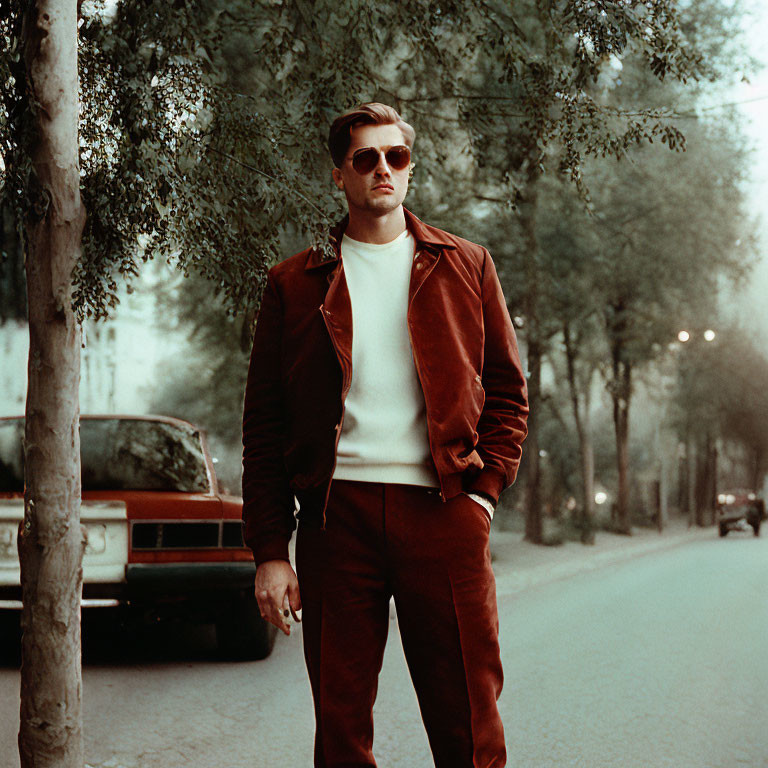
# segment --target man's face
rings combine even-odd
[[[405,140],[399,128],[395,125],[362,125],[351,128],[351,143],[341,167],[333,169],[333,178],[338,188],[343,190],[351,213],[358,211],[377,216],[383,215],[399,207],[405,198],[408,187],[409,166],[399,170],[393,169],[387,164],[384,155],[391,147],[405,145]],[[352,167],[352,159],[355,152],[368,147],[376,149],[380,154],[376,167],[368,173],[361,175]]]

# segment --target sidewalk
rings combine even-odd
[[[584,545],[579,542],[567,542],[559,546],[541,546],[523,542],[521,532],[499,531],[492,528],[490,542],[498,596],[515,594],[532,587],[564,579],[579,573],[590,571],[635,557],[688,543],[716,538],[717,532],[715,527],[700,528],[688,526],[686,520],[677,518],[669,521],[663,532],[647,528],[634,528],[631,537],[600,531],[596,532],[594,545]]]

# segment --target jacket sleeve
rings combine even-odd
[[[289,560],[288,546],[295,524],[294,512],[295,502],[290,486],[284,462],[283,444],[284,426],[284,406],[280,383],[283,310],[278,288],[270,271],[257,319],[246,385],[243,421],[243,531],[245,544],[252,549],[256,565],[269,560]]]
[[[470,483],[470,491],[485,495],[496,501],[503,490],[515,480],[522,452],[521,446],[527,434],[528,403],[526,382],[519,355],[515,333],[494,264],[489,253],[485,250],[482,283],[482,304],[485,336],[482,384],[485,391],[485,402],[477,427],[479,437],[477,450],[485,466]]]

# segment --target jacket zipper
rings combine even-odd
[[[423,383],[419,361],[413,341],[411,330],[410,319],[411,306],[418,292],[428,276],[431,274],[437,263],[437,258],[431,266],[414,292],[409,302],[407,313],[407,329],[416,371],[425,401],[426,417],[430,454],[433,461],[440,485],[440,496],[442,501],[445,501],[445,496],[442,479],[435,461],[429,417],[429,407],[427,401],[427,394]],[[417,259],[421,253],[416,253]]]
[[[338,446],[343,426],[345,411],[345,402],[351,383],[351,375],[345,387],[343,386],[341,400],[341,413],[339,422],[336,428],[336,433],[334,448],[334,456],[332,470],[328,482],[322,512],[322,523],[321,527],[324,531],[326,527],[326,511],[334,472],[336,467]],[[320,308],[327,331],[331,339],[332,344],[343,374],[345,374],[345,370],[342,361],[336,339],[328,320],[328,314],[323,305]]]

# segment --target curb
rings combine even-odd
[[[552,554],[541,562],[529,564],[515,562],[520,558],[524,559],[527,552],[541,556],[541,546],[521,541],[518,534],[511,534],[513,541],[509,541],[510,534],[500,533],[491,537],[491,550],[494,556],[493,567],[496,579],[498,597],[517,594],[531,588],[562,580],[648,554],[674,548],[684,544],[707,540],[714,540],[716,531],[712,528],[694,528],[668,534],[645,533],[635,542],[614,534],[604,533],[600,537],[612,537],[601,549],[595,550],[589,545],[584,545],[577,542],[569,542],[559,547],[546,547]]]

